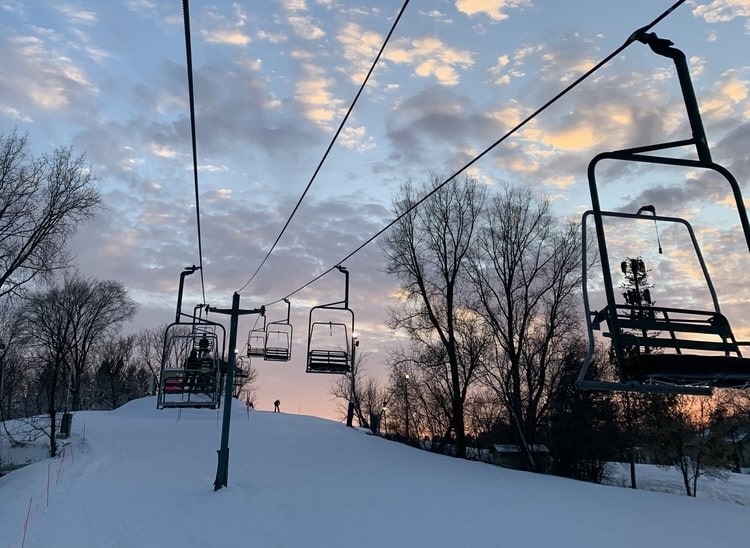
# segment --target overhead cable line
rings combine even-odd
[[[255,271],[250,278],[236,293],[240,293],[253,281],[272,253],[286,230],[316,178],[353,110],[380,58],[406,8],[410,0],[405,0],[392,26],[374,60],[357,93],[323,155],[308,183],[273,244]]]
[[[594,66],[533,112],[467,163],[460,168],[380,230],[331,267],[297,289],[283,297],[265,306],[270,306],[290,297],[311,285],[326,275],[367,246],[418,207],[451,181],[474,164],[561,98],[618,55],[631,44],[666,17],[686,1],[679,0],[648,24],[638,29],[628,37],[624,43]]]
[[[188,84],[191,133],[192,155],[193,165],[197,234],[200,274],[203,303],[206,303],[205,285],[203,265],[199,192],[196,129],[192,58],[190,30],[189,0],[183,0],[183,8]]]

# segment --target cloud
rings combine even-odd
[[[469,16],[484,14],[496,21],[502,21],[508,19],[507,10],[516,9],[521,9],[527,6],[531,6],[531,0],[456,0],[455,4],[458,11]]]
[[[701,107],[705,117],[712,119],[726,119],[736,116],[743,116],[743,110],[748,109],[750,83],[739,70],[733,69],[723,73],[716,82],[710,96],[702,98]]]
[[[238,46],[244,46],[250,43],[251,40],[249,36],[237,29],[225,29],[221,30],[212,30],[214,31],[201,30],[201,34],[206,42],[216,44],[222,44]]]
[[[703,18],[707,23],[723,23],[728,22],[738,17],[750,17],[750,4],[745,0],[714,0],[706,4],[699,5],[693,9],[693,14],[697,17]]]
[[[284,0],[282,3],[284,8],[287,13],[285,20],[291,27],[294,34],[303,39],[309,41],[319,40],[326,35],[325,31],[316,23],[314,17],[305,13],[309,11],[305,0]]]
[[[76,102],[89,101],[99,90],[98,86],[90,79],[84,68],[64,53],[50,46],[49,42],[44,39],[50,34],[40,31],[41,36],[19,35],[8,37],[0,46],[0,53],[4,60],[4,70],[0,77],[0,89],[3,100],[12,102],[21,117],[34,118],[33,110],[39,108],[45,110],[59,110]]]
[[[336,36],[337,41],[342,45],[344,58],[352,65],[353,69],[345,71],[349,79],[354,83],[361,84],[365,77],[382,45],[383,37],[377,32],[366,30],[358,24],[354,22],[347,22],[341,27]]]
[[[347,126],[342,131],[338,139],[339,142],[348,149],[363,152],[373,149],[376,146],[373,137],[367,137],[366,127],[362,126],[357,127]]]
[[[419,14],[430,18],[440,23],[445,24],[450,24],[454,21],[446,14],[436,9],[431,10],[419,10]]]
[[[211,28],[200,30],[201,35],[207,43],[228,45],[233,46],[245,46],[251,42],[251,37],[242,29],[245,27],[248,17],[239,4],[233,3],[231,6],[233,12],[232,16],[227,16],[216,11],[215,7],[208,11],[207,16]]]
[[[323,127],[329,127],[336,117],[337,112],[343,105],[342,101],[334,97],[330,90],[334,81],[326,76],[323,67],[306,62],[303,66],[303,76],[297,81],[295,99],[302,107],[305,116],[310,120]]]
[[[498,85],[506,85],[510,84],[511,78],[511,74],[505,72],[510,61],[508,55],[503,55],[498,57],[494,66],[489,69],[489,71],[493,78],[493,82]]]
[[[167,146],[157,143],[151,143],[149,146],[151,153],[158,157],[167,158],[176,158],[177,154],[176,150]]]
[[[68,22],[72,24],[77,24],[92,25],[96,23],[97,19],[96,15],[93,11],[81,10],[70,4],[64,3],[52,4],[52,7],[63,15]]]
[[[313,18],[309,16],[289,16],[287,20],[296,35],[306,40],[317,40],[324,37],[326,33],[324,30],[313,22]]]
[[[435,36],[423,36],[412,40],[402,39],[397,41],[384,52],[385,59],[397,64],[408,64],[414,67],[414,74],[423,78],[433,77],[438,83],[448,86],[456,86],[460,80],[458,69],[469,70],[474,64],[473,56],[470,51],[453,48]]]
[[[1,113],[11,118],[25,123],[29,123],[34,120],[28,116],[23,114],[15,108],[4,105],[0,105],[0,113]]]
[[[474,142],[487,142],[496,136],[499,130],[497,119],[477,108],[470,99],[442,86],[431,86],[395,105],[386,119],[387,129],[386,135],[391,142],[393,149],[399,151],[399,155],[414,161],[427,160],[423,157],[430,145],[445,147],[441,158],[465,158],[461,152]]]

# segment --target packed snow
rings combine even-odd
[[[232,407],[228,487],[214,491],[223,410],[156,410],[155,398],[142,398],[110,412],[77,412],[73,422],[73,433],[59,458],[41,460],[0,477],[0,548],[165,547],[267,546],[274,547],[507,547],[747,547],[750,532],[750,476],[734,474],[728,479],[699,485],[698,499],[681,495],[590,484],[562,478],[516,471],[421,451],[332,421],[308,416],[250,410],[236,400]],[[642,486],[671,472],[653,467],[638,468]],[[725,490],[724,500],[712,496]],[[674,471],[672,487],[680,483]]]

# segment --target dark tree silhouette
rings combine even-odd
[[[433,369],[445,368],[448,381],[445,386],[447,398],[450,403],[450,419],[456,438],[457,456],[464,458],[466,449],[463,407],[468,388],[475,380],[476,364],[462,361],[460,343],[457,334],[457,319],[459,311],[467,305],[466,281],[464,268],[472,243],[477,221],[485,199],[485,189],[472,179],[455,179],[439,189],[442,177],[433,174],[431,183],[417,189],[409,182],[402,186],[401,193],[394,205],[394,211],[400,218],[382,244],[386,259],[386,272],[399,278],[403,299],[402,308],[391,310],[391,326],[405,330],[411,340],[432,349],[442,359],[428,365]],[[417,208],[411,209],[422,195],[435,192]]]
[[[36,158],[31,154],[27,136],[20,136],[14,131],[6,135],[0,134],[0,296],[18,292],[24,285],[36,278],[70,266],[70,260],[65,251],[67,240],[82,222],[93,217],[100,204],[100,195],[94,184],[94,179],[83,155],[75,156],[70,148],[59,148],[50,154]]]

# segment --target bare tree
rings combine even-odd
[[[94,345],[118,330],[123,322],[132,319],[137,310],[137,305],[128,295],[121,283],[113,281],[100,281],[92,279],[84,279],[77,275],[66,277],[64,284],[65,301],[64,309],[59,312],[68,315],[71,327],[70,353],[69,358],[71,379],[70,386],[72,410],[79,410],[81,406],[81,388],[85,373],[90,364],[90,354]]]
[[[419,364],[421,349],[413,342],[407,346],[390,351],[387,362],[389,366],[389,381],[387,411],[389,424],[388,433],[395,438],[399,438],[408,443],[416,432],[433,436],[442,434],[448,427],[448,416],[445,412],[445,405],[435,405],[429,396],[431,392],[424,377],[424,370]]]
[[[239,357],[236,365],[233,394],[235,398],[255,406],[256,402],[256,398],[258,371],[252,364],[250,357]]]
[[[159,378],[165,347],[165,337],[167,329],[167,324],[154,328],[143,329],[136,334],[136,339],[134,352],[134,356],[139,366],[144,368],[149,371],[151,378],[155,381]],[[172,336],[183,337],[187,339],[191,331],[190,326],[172,326],[170,332]],[[171,363],[182,363],[187,356],[187,348],[179,348],[171,349],[175,352],[183,351],[186,355],[174,355],[168,357]]]
[[[27,136],[20,136],[13,130],[9,135],[0,135],[0,296],[18,292],[23,285],[38,277],[70,266],[69,258],[64,251],[68,239],[82,222],[93,217],[101,202],[100,196],[93,184],[94,179],[83,155],[75,156],[70,148],[58,148],[51,154],[37,158],[31,155]]]
[[[56,416],[62,403],[64,410],[79,409],[82,383],[90,361],[90,354],[95,345],[114,332],[122,322],[132,317],[137,307],[118,282],[100,282],[93,280],[85,280],[77,276],[66,277],[62,285],[52,285],[47,289],[31,293],[26,300],[21,315],[25,343],[30,360],[37,365],[38,373],[39,392],[44,395],[44,406],[50,418],[50,452],[53,457],[56,452],[55,426]],[[69,393],[73,395],[72,405],[67,401]]]
[[[377,380],[368,375],[365,365],[370,354],[367,350],[357,351],[350,373],[345,376],[336,376],[331,382],[329,388],[330,394],[343,402],[340,408],[342,417],[347,417],[349,401],[354,404],[354,413],[360,426],[364,428],[370,428],[370,415],[380,415],[383,404],[387,398]]]
[[[551,203],[546,199],[536,200],[530,191],[506,185],[492,200],[489,205],[485,222],[477,234],[477,244],[469,262],[469,269],[477,301],[476,312],[483,317],[493,334],[497,352],[494,365],[487,369],[488,386],[494,389],[506,406],[519,443],[524,448],[529,465],[534,465],[528,445],[533,444],[547,408],[549,394],[558,388],[564,357],[572,339],[578,337],[577,295],[580,285],[580,231],[577,225],[569,223],[561,227],[551,212]]]
[[[135,335],[123,337],[112,337],[97,344],[95,355],[99,364],[95,372],[96,385],[97,391],[94,399],[103,404],[103,408],[114,409],[134,398],[143,395],[145,391],[146,370],[137,366],[133,358],[135,343]]]
[[[440,187],[441,177],[433,174],[431,182],[416,190],[410,182],[403,184],[399,198],[394,202],[394,210],[400,219],[385,239],[382,245],[386,258],[386,271],[400,279],[403,304],[400,309],[391,310],[391,326],[405,330],[411,340],[422,344],[427,348],[440,348],[441,361],[431,364],[446,369],[449,379],[446,387],[450,404],[450,418],[456,437],[457,456],[464,458],[466,454],[464,415],[463,407],[468,387],[474,380],[475,369],[462,369],[460,345],[457,335],[457,315],[466,305],[465,277],[464,266],[471,247],[476,225],[485,197],[485,191],[475,180],[468,178],[451,180],[447,185]],[[414,207],[421,195],[432,193],[419,207]]]
[[[0,420],[7,418],[12,418],[11,408],[16,387],[19,383],[19,377],[23,377],[23,368],[18,361],[18,339],[20,334],[16,314],[16,308],[10,296],[0,297]]]
[[[729,455],[734,471],[739,472],[750,465],[750,461],[746,459],[747,452],[743,449],[750,444],[750,438],[747,434],[747,426],[750,422],[750,390],[724,390],[718,396],[717,410],[715,414],[714,429],[720,429],[728,446]]]
[[[609,462],[615,459],[621,448],[623,438],[616,422],[617,408],[611,393],[576,390],[574,381],[578,374],[586,350],[582,340],[569,348],[564,365],[564,381],[560,384],[560,388],[550,395],[550,416],[546,422],[547,430],[545,438],[549,446],[551,457],[551,473],[558,475],[599,483],[603,480]],[[600,352],[591,363],[592,372],[596,373],[605,361]]]
[[[151,373],[153,379],[158,379],[161,367],[162,355],[164,348],[164,338],[166,330],[166,325],[155,328],[141,330],[136,335],[136,346],[134,350],[137,361]]]
[[[656,446],[659,458],[680,471],[687,496],[697,496],[698,480],[701,476],[725,477],[727,473],[722,469],[726,464],[726,448],[724,444],[724,436],[721,430],[712,428],[717,410],[717,401],[710,398],[699,396],[677,395],[672,397],[674,404],[670,408],[670,414],[654,425],[655,429],[653,434],[657,442]]]
[[[475,439],[478,447],[488,449],[494,441],[493,434],[504,424],[506,417],[506,410],[499,400],[494,392],[485,388],[478,388],[470,394],[466,404],[467,416],[467,433]]]
[[[42,399],[41,403],[45,410],[49,419],[49,428],[45,433],[50,439],[50,456],[54,457],[57,453],[57,441],[56,420],[59,407],[59,401],[63,395],[65,373],[67,369],[67,361],[70,351],[70,335],[71,327],[68,316],[59,312],[65,301],[63,290],[59,287],[53,287],[48,290],[32,293],[27,299],[21,314],[21,320],[24,330],[23,336],[28,360],[35,365],[38,394]]]

